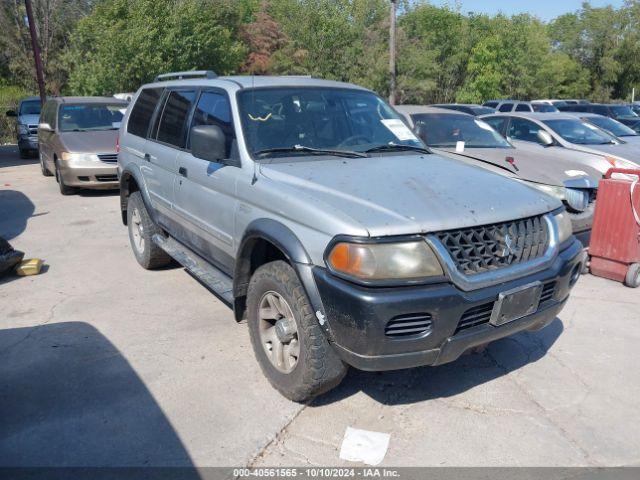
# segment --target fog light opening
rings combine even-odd
[[[574,266],[573,270],[572,270],[569,284],[570,286],[574,286],[578,280],[582,273],[583,267],[583,262],[582,262],[575,266]]]

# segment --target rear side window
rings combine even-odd
[[[226,95],[216,92],[204,91],[200,96],[194,112],[192,123],[192,127],[204,125],[217,125],[222,129],[226,137],[226,154],[227,158],[230,156],[231,144],[235,136],[234,129],[232,123],[230,104]]]
[[[492,108],[496,108],[498,104],[498,102],[493,101],[489,101],[487,102],[486,102],[482,105],[484,106]]]
[[[158,125],[157,140],[180,148],[184,148],[186,144],[186,127],[188,116],[195,99],[195,90],[181,91],[171,91],[168,96],[161,115]]]
[[[515,111],[520,112],[529,112],[532,110],[530,106],[526,104],[518,104],[516,107]]]
[[[510,112],[512,109],[513,108],[513,104],[511,103],[503,103],[499,108],[498,110],[501,112]]]
[[[154,88],[150,89],[146,89],[141,92],[130,114],[127,126],[127,132],[140,137],[146,137],[150,122],[157,104],[162,94],[163,88]]]

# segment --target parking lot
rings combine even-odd
[[[640,327],[640,291],[588,275],[581,279],[563,313],[542,332],[521,334],[491,344],[484,352],[470,354],[447,366],[381,373],[350,372],[339,388],[305,406],[284,400],[267,382],[255,361],[245,324],[235,324],[233,313],[179,266],[152,272],[140,269],[131,252],[126,228],[121,223],[117,192],[86,192],[63,198],[52,178],[42,177],[37,160],[20,160],[15,147],[2,147],[0,154],[0,233],[28,257],[44,258],[47,268],[38,276],[0,279],[0,465],[41,466],[251,466],[349,465],[338,457],[344,432],[348,426],[391,434],[390,445],[382,466],[640,466]]]

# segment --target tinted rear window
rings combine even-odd
[[[528,106],[530,105],[524,104],[518,104],[516,107],[515,111],[522,112],[529,112],[531,111],[531,107]]]
[[[502,112],[510,112],[512,109],[513,108],[513,104],[511,103],[504,103],[499,107],[499,111]]]
[[[151,118],[164,88],[154,88],[152,89],[146,89],[141,92],[135,104],[132,109],[128,122],[127,128],[127,132],[142,137],[146,137]]]
[[[166,143],[176,146],[180,148],[184,148],[186,143],[186,124],[188,115],[195,98],[195,89],[188,91],[172,91],[169,95],[163,109],[158,128],[157,140]]]

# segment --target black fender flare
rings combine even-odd
[[[234,298],[245,297],[251,274],[251,252],[257,241],[266,240],[278,248],[285,256],[296,272],[309,299],[315,314],[324,330],[328,333],[328,323],[324,321],[326,314],[313,275],[314,264],[300,240],[291,229],[276,220],[264,218],[251,221],[246,229],[236,256],[233,284],[233,290]]]
[[[122,220],[123,224],[127,226],[127,213],[128,197],[132,192],[129,187],[130,182],[133,181],[138,186],[137,190],[141,192],[141,195],[147,211],[155,223],[157,223],[156,213],[154,209],[152,209],[148,190],[145,182],[139,168],[135,163],[131,163],[120,173],[119,180],[120,201]]]

